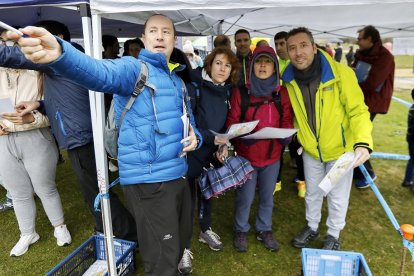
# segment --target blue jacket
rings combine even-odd
[[[87,144],[93,142],[93,136],[91,120],[88,90],[69,79],[61,76],[57,74],[46,65],[34,64],[25,58],[19,47],[9,47],[0,45],[0,66],[21,69],[37,70],[45,73],[43,80],[44,102],[46,113],[49,119],[53,133],[56,138],[61,149],[73,149]]]
[[[137,98],[129,111],[125,115],[120,129],[118,142],[119,148],[118,157],[121,185],[161,182],[173,180],[186,175],[187,171],[187,163],[185,158],[178,158],[183,146],[180,142],[183,138],[183,124],[181,118],[183,114],[183,93],[184,89],[181,81],[174,71],[171,74],[166,60],[165,55],[142,50],[139,57],[148,65],[148,82],[155,87],[155,94],[153,98],[148,87]],[[49,65],[52,69],[68,78],[72,79],[91,90],[114,94],[114,100],[115,122],[118,122],[121,113],[133,90],[141,68],[140,62],[135,57],[125,57],[114,60],[97,60],[80,53],[67,42],[59,40],[62,46],[62,54],[60,58]],[[199,146],[201,146],[202,137],[195,128],[193,116],[190,111],[190,121],[200,141]]]
[[[217,147],[214,143],[215,136],[210,130],[220,133],[224,133],[226,130],[225,124],[229,107],[229,101],[231,89],[230,83],[223,86],[214,85],[211,81],[207,81],[202,78],[202,71],[201,67],[196,69],[192,70],[192,78],[193,82],[187,84],[188,93],[191,99],[191,103],[192,111],[194,115],[197,128],[200,132],[203,138],[203,144],[201,148],[189,154],[188,161],[189,165],[188,176],[194,178],[198,177],[201,173],[204,167],[208,168],[210,163],[213,163],[214,159],[213,154],[217,149]],[[198,95],[198,102],[197,99],[197,93]]]

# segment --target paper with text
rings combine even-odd
[[[214,135],[219,137],[221,138],[225,138],[229,140],[242,135],[249,133],[256,127],[259,122],[259,119],[255,121],[240,123],[231,125],[226,133],[222,134],[223,133],[218,133],[212,130],[210,130]]]
[[[252,134],[241,137],[241,138],[246,139],[274,139],[278,138],[280,139],[287,138],[291,136],[299,130],[297,129],[289,129],[279,128],[265,127],[256,132]]]
[[[335,163],[331,169],[321,182],[319,186],[325,196],[337,185],[344,175],[352,170],[358,156],[355,156],[354,152],[346,152],[337,159]]]

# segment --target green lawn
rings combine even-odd
[[[396,69],[397,68],[401,69],[414,68],[414,56],[412,55],[397,55],[399,56],[395,56]]]
[[[194,252],[193,275],[300,275],[301,269],[300,250],[290,247],[290,240],[305,224],[304,201],[296,196],[296,188],[292,181],[295,172],[286,165],[283,176],[283,190],[275,195],[275,203],[273,225],[275,235],[281,245],[281,250],[276,253],[269,252],[256,240],[252,231],[249,235],[249,249],[247,253],[236,253],[232,246],[233,193],[228,193],[215,201],[213,217],[213,228],[221,237],[225,247],[222,252],[213,252],[197,241],[198,235],[194,236],[192,252]],[[19,232],[13,212],[0,213],[0,231],[1,235],[0,250],[0,275],[41,275],[47,272],[73,251],[92,234],[93,223],[82,202],[69,161],[58,167],[57,182],[65,210],[66,221],[73,237],[72,245],[62,248],[56,246],[53,231],[38,200],[37,230],[41,237],[40,241],[32,246],[24,256],[17,258],[8,257],[10,250],[18,240]],[[343,250],[359,252],[363,253],[374,275],[398,275],[402,251],[401,240],[373,193],[370,189],[360,190],[353,188],[346,226],[341,236]],[[414,193],[401,186],[406,161],[384,160],[373,159],[372,162],[378,176],[376,183],[400,224],[409,223],[414,224]],[[384,116],[378,115],[374,122],[374,131],[375,151],[407,154],[407,145],[405,141],[406,124],[408,108],[399,103],[393,101],[389,114]],[[408,91],[397,91],[394,95],[411,102],[410,95]],[[414,267],[407,255],[406,275],[414,275]],[[326,231],[325,221],[327,216],[325,210],[320,227],[324,236]],[[322,240],[311,243],[311,247],[321,247]],[[138,259],[138,274],[143,275],[142,266]],[[4,197],[4,190],[0,190],[0,196]],[[255,210],[250,217],[254,218]],[[198,233],[197,225],[194,233]]]

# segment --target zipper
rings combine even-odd
[[[320,161],[323,163],[323,160],[319,143],[319,136],[315,135],[311,129],[311,132],[315,138],[317,143],[317,149],[319,156]],[[295,96],[296,100],[302,113],[305,117],[305,119],[307,115],[306,113],[302,108],[300,104],[300,102],[296,93],[295,89],[294,88]],[[321,99],[321,103],[323,107],[323,99]],[[308,123],[309,129],[310,127]],[[320,122],[321,124],[321,119]]]
[[[345,138],[343,125],[341,123],[341,134],[342,138],[343,146],[346,147],[346,142]]]
[[[67,134],[65,130],[63,121],[62,120],[61,115],[59,111],[56,111],[55,118],[58,121],[59,125],[60,128],[64,136],[67,136]]]

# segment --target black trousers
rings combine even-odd
[[[194,218],[194,214],[196,210],[196,202],[198,209],[198,213],[197,211],[200,226],[200,230],[204,232],[210,228],[212,224],[212,200],[208,200],[204,198],[196,181],[196,179],[188,177],[188,179],[191,195],[191,223],[192,221],[190,232],[191,230],[191,234],[186,244],[186,248],[191,248],[191,239],[193,234]]]
[[[95,156],[93,143],[89,143],[89,144],[69,150],[67,151],[77,178],[78,184],[84,200],[86,203],[95,220],[95,230],[103,232],[102,213],[94,211],[94,201],[99,192],[97,178]],[[112,223],[114,235],[118,238],[133,241],[137,241],[137,236],[136,225],[134,219],[128,210],[124,206],[116,194],[110,190],[110,199]]]
[[[300,144],[292,140],[288,147],[289,147],[289,151],[291,159],[294,159],[296,163],[297,169],[297,177],[299,181],[305,181],[303,163],[302,155],[297,155],[297,151],[301,146]],[[279,174],[278,175],[277,182],[280,182],[281,180],[283,165],[283,159],[285,147],[282,147],[280,162]]]
[[[374,170],[370,162],[370,160],[368,160],[363,164],[370,175],[372,178],[375,174]],[[353,178],[356,179],[363,179],[364,177],[362,173],[359,168],[355,168],[354,170],[354,174]],[[370,119],[372,123],[375,117],[376,117],[377,113],[370,113]]]
[[[180,178],[175,180],[164,182],[144,184],[128,185],[122,186],[128,203],[133,211],[137,226],[139,247],[144,266],[145,275],[169,276],[176,275],[178,264],[181,258],[186,245],[185,243],[191,235],[190,231],[191,223],[190,215],[191,205],[190,189],[187,180],[183,178]]]

